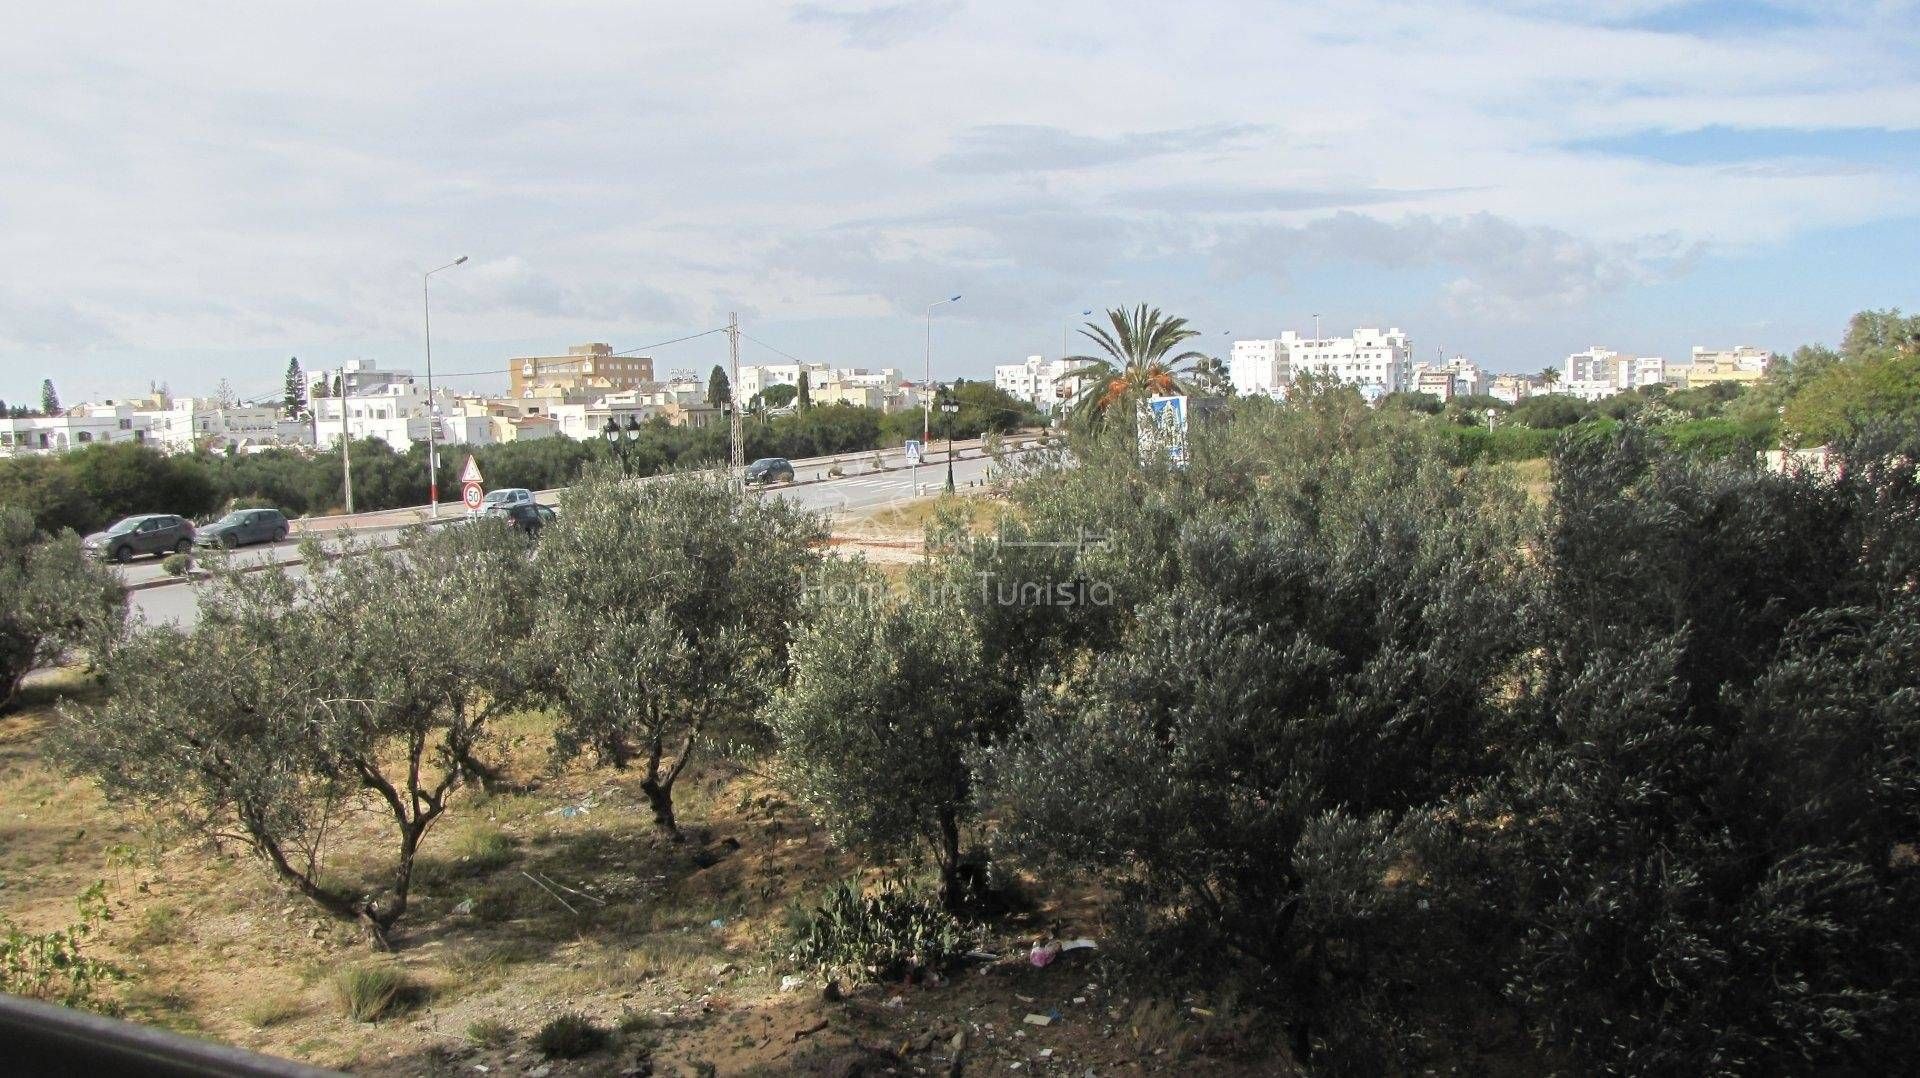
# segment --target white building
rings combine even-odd
[[[1626,391],[1664,383],[1666,379],[1666,361],[1660,357],[1635,357],[1596,346],[1568,356],[1561,381],[1555,391],[1575,396],[1588,401],[1603,399]]]
[[[1344,338],[1305,338],[1290,330],[1271,340],[1236,340],[1231,353],[1229,375],[1238,394],[1265,393],[1271,396],[1284,396],[1286,387],[1308,373],[1357,387],[1371,398],[1413,388],[1412,351],[1408,336],[1397,327],[1382,330],[1363,326]]]
[[[1533,378],[1525,375],[1511,374],[1502,374],[1494,377],[1487,391],[1488,395],[1510,404],[1517,404],[1533,394],[1536,389]]]
[[[314,439],[311,421],[285,418],[280,407],[225,404],[214,398],[179,397],[170,399],[166,409],[137,413],[148,417],[152,438],[169,452],[188,453],[204,450],[219,452],[230,450],[242,451],[285,445],[310,445]]]
[[[1431,393],[1444,401],[1457,397],[1487,394],[1491,380],[1471,359],[1457,355],[1443,363],[1417,363],[1412,366],[1412,380],[1409,388],[1415,391]]]
[[[88,445],[125,442],[146,443],[150,437],[150,418],[135,412],[130,405],[82,405],[63,415],[12,418],[0,416],[0,457],[7,457],[61,453]]]
[[[343,409],[345,413],[344,428],[351,439],[378,438],[403,451],[413,441],[426,441],[436,415],[441,425],[440,442],[457,441],[451,433],[470,434],[458,420],[461,414],[448,390],[437,389],[437,407],[431,407],[424,386],[413,382],[376,378],[374,390],[362,391],[354,371],[345,373],[346,397],[316,397],[310,401],[316,445],[324,449],[336,446],[343,429]],[[472,431],[476,438],[485,436]]]
[[[1277,398],[1284,397],[1286,387],[1291,381],[1291,369],[1287,347],[1280,339],[1234,341],[1229,360],[1229,378],[1235,393],[1242,396],[1261,395]]]
[[[1031,355],[1023,363],[996,365],[994,384],[1000,390],[1017,399],[1031,404],[1043,414],[1049,414],[1078,395],[1083,379],[1066,379],[1065,375],[1086,365],[1061,359],[1049,361],[1039,355]]]
[[[797,386],[802,370],[808,374],[809,387],[823,379],[833,369],[824,364],[793,364],[743,366],[739,368],[739,385],[735,396],[743,402],[751,402],[753,398],[771,386],[780,385]]]

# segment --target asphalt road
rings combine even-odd
[[[832,514],[851,511],[866,511],[893,503],[934,496],[943,490],[946,472],[944,457],[937,456],[937,463],[919,468],[917,477],[910,468],[766,489],[765,496],[784,497],[805,509]],[[197,621],[199,589],[191,584],[177,583],[130,592],[129,599],[132,616],[149,624],[177,624],[190,627]],[[245,548],[231,555],[242,564],[264,564],[271,561],[288,562],[298,559],[296,542]],[[962,457],[953,464],[956,484],[963,487],[982,478],[990,460]],[[164,579],[166,575],[151,562],[139,563],[121,569],[129,583]],[[355,538],[379,540],[392,537],[401,526],[386,526],[354,530]],[[287,571],[295,577],[305,572],[303,566],[293,565]],[[802,468],[800,475],[806,479],[809,469]]]

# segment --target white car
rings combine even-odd
[[[504,512],[516,506],[535,504],[532,492],[525,488],[502,488],[486,493],[481,509],[482,513],[493,513]]]

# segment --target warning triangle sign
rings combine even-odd
[[[483,477],[476,460],[473,456],[469,455],[460,476],[461,484],[474,483],[484,483]]]

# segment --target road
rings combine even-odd
[[[783,497],[805,509],[831,514],[866,510],[892,503],[937,495],[944,487],[945,463],[942,455],[936,463],[920,467],[917,478],[921,493],[916,496],[911,468],[768,488],[764,495]],[[184,582],[132,591],[128,597],[133,616],[150,624],[175,624],[190,627],[197,622],[199,589]],[[267,547],[249,548],[234,554],[244,564],[264,564],[271,561],[288,562],[297,560],[297,545],[290,542]],[[963,487],[983,478],[990,461],[979,457],[962,457],[954,462],[955,483]],[[166,578],[156,565],[143,563],[123,569],[130,583]],[[356,538],[389,539],[401,529],[398,524],[354,530]],[[296,577],[304,572],[304,566],[292,565],[287,571]]]

